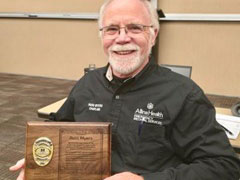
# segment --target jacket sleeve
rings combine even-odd
[[[81,92],[81,88],[82,90],[83,88],[84,77],[82,77],[75,85],[72,89],[69,95],[64,103],[57,112],[55,115],[54,113],[52,119],[55,121],[72,122],[74,122],[75,121],[74,116],[74,106],[75,102],[76,94],[77,93]]]
[[[56,114],[52,114],[53,117],[51,118],[55,121],[72,122],[74,121],[74,117],[73,113],[74,109],[74,102],[70,95],[64,103],[57,112]]]
[[[143,176],[145,180],[207,180],[239,180],[240,176],[240,162],[233,150],[225,133],[215,119],[215,110],[204,94],[199,88],[190,94],[186,99],[183,107],[181,111],[170,129],[170,140],[174,148],[176,153],[184,162],[176,167],[169,168],[161,172],[155,172],[148,174],[144,174]]]

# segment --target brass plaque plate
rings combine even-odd
[[[111,123],[91,123],[47,122],[27,122],[26,141],[26,151],[25,155],[26,161],[25,174],[26,180],[97,180],[101,180],[111,175]]]

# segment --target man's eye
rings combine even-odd
[[[143,31],[143,28],[141,26],[133,24],[132,24],[128,26],[128,30],[131,32],[135,33],[139,33]]]
[[[113,33],[118,32],[119,28],[117,27],[108,27],[107,29],[106,27],[106,32],[112,32]]]

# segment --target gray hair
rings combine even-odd
[[[154,29],[160,30],[158,29],[160,28],[158,15],[156,9],[153,5],[150,0],[139,0],[143,2],[147,9],[150,15],[151,20],[153,27],[152,31],[150,32],[154,34],[154,30],[153,29]],[[102,28],[104,12],[107,6],[113,1],[115,0],[105,0],[104,4],[102,5],[100,9],[98,22],[99,28]]]

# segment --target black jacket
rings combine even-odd
[[[201,89],[191,80],[162,67],[151,61],[136,77],[125,80],[121,85],[115,81],[109,81],[105,75],[108,67],[101,68],[90,72],[80,79],[74,87],[64,105],[61,107],[56,116],[56,120],[61,121],[83,121],[94,122],[101,121],[113,123],[112,132],[112,172],[113,174],[125,171],[129,171],[143,176],[145,180],[239,180],[240,176],[240,163],[229,143],[228,138],[215,119],[215,110],[213,106],[206,97]]]

